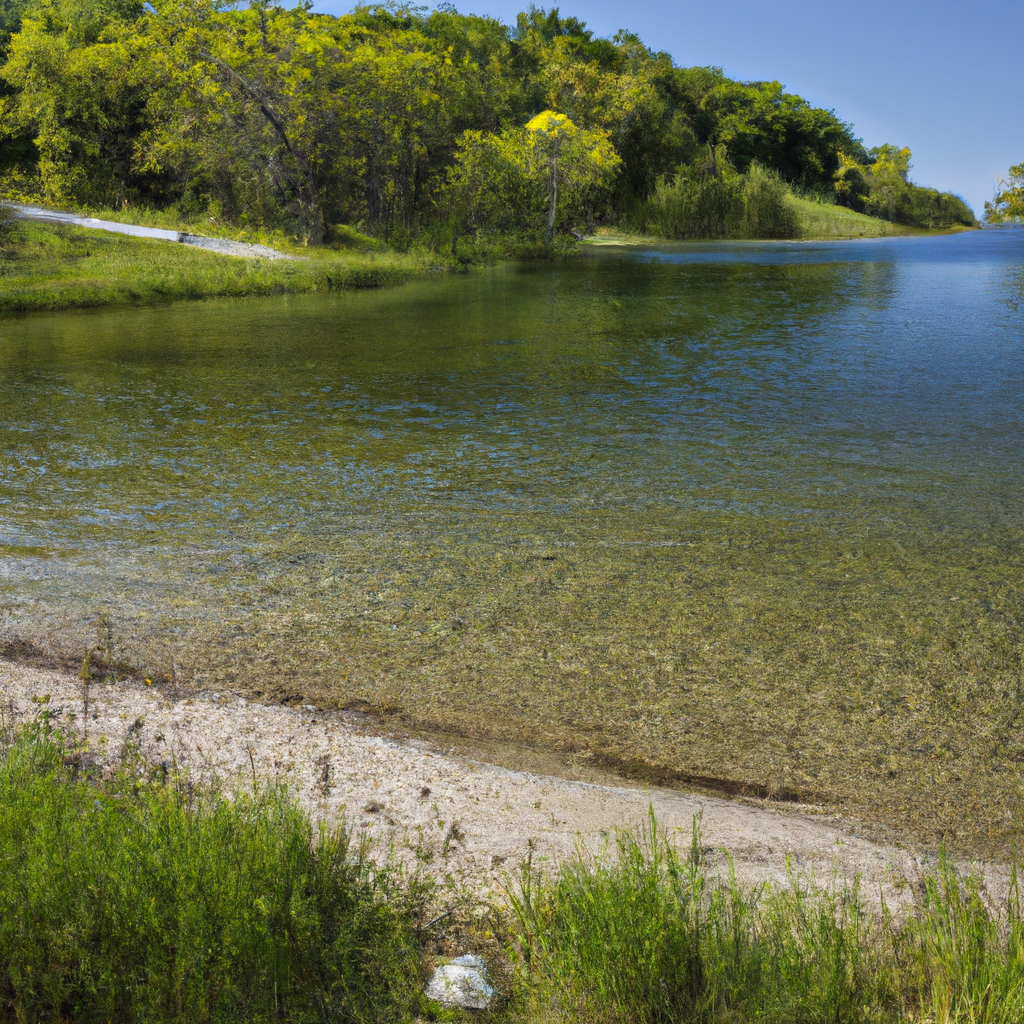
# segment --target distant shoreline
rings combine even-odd
[[[490,249],[485,247],[459,262],[428,251],[396,252],[355,233],[334,246],[302,247],[259,236],[259,242],[197,235],[192,231],[138,225],[138,233],[118,233],[103,220],[104,229],[81,225],[68,214],[68,224],[44,218],[20,219],[8,228],[7,253],[0,252],[0,316],[115,306],[146,306],[173,301],[346,291],[395,285],[506,259],[562,258],[567,252],[542,250],[509,239],[505,248],[498,239]],[[796,199],[802,235],[778,241],[821,241],[954,233],[969,229],[922,230],[882,221],[842,208]],[[667,239],[603,227],[582,242],[582,246],[683,244],[721,239]],[[202,240],[191,245],[168,245],[183,238]],[[727,241],[754,241],[758,239],[734,238]]]

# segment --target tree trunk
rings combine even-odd
[[[553,152],[551,160],[550,187],[550,199],[547,228],[545,236],[545,244],[550,245],[552,241],[555,226],[557,207],[558,179],[558,163],[560,144],[560,139],[556,138],[554,144]]]

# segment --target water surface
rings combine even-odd
[[[1013,831],[1024,775],[1021,596],[1024,375],[1024,231],[832,243],[719,244],[595,249],[563,266],[512,266],[379,292],[200,303],[7,320],[0,324],[0,584],[7,634],[74,653],[100,642],[152,670],[297,700],[384,708],[419,726],[576,751],[580,757],[648,767],[661,777],[701,776],[829,801],[932,837],[1001,842]]]

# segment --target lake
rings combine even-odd
[[[0,322],[0,593],[4,634],[80,660],[90,646],[180,682],[297,702],[378,711],[414,729],[551,750],[652,778],[827,804],[918,838],[984,849],[1005,847],[1024,823],[1024,230],[829,243],[708,243],[656,247],[595,246],[563,265],[510,265],[376,292],[219,301],[10,319]]]

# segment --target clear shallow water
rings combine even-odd
[[[1008,835],[1022,782],[1020,550],[1024,534],[1024,313],[1017,307],[1024,270],[1024,231],[816,244],[718,244],[594,250],[564,267],[513,267],[374,293],[202,303],[9,320],[0,323],[0,576],[8,633],[77,653],[101,634],[137,663],[274,694],[390,708],[417,724],[576,750],[597,757],[846,802],[854,810],[949,838]],[[963,825],[965,801],[979,824]]]

